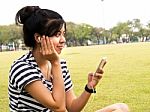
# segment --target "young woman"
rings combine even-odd
[[[103,74],[103,70],[102,68],[97,71],[93,77],[91,72],[88,76],[88,82],[82,94],[78,97],[76,97],[73,91],[73,86],[70,75],[69,71],[67,68],[66,60],[60,59],[59,55],[64,47],[66,40],[65,41],[66,24],[61,15],[54,11],[46,9],[42,9],[37,6],[26,6],[19,10],[16,15],[16,24],[18,25],[23,24],[23,36],[24,42],[26,46],[32,48],[29,52],[21,57],[13,63],[10,70],[9,79],[9,99],[10,103],[9,106],[11,111],[17,111],[21,112],[26,111],[33,112],[37,111],[38,112],[67,112],[65,111],[72,112],[79,112],[83,109],[91,95],[94,91],[93,90],[96,86],[100,80]],[[128,105],[121,103],[117,103],[119,104],[114,104],[97,111],[98,112],[128,112]]]

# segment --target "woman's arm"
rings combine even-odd
[[[67,92],[66,95],[66,104],[68,112],[80,112],[84,107],[89,99],[91,95],[92,94],[85,91],[83,91],[83,93],[78,97],[76,97],[73,91],[74,90],[71,90]]]
[[[65,104],[65,96],[64,85],[63,78],[61,72],[60,62],[59,61],[52,64],[53,81],[52,84],[53,82],[53,88],[52,93],[46,88],[40,80],[39,80],[32,82],[25,87],[25,89],[32,97],[38,101],[43,105],[48,108],[55,111],[63,112],[67,109],[64,108],[66,107]]]
[[[43,36],[41,39],[41,53],[45,59],[50,61],[52,66],[51,70],[53,77],[52,84],[53,82],[53,88],[52,93],[43,85],[41,81],[35,81],[29,84],[25,87],[26,91],[28,91],[31,96],[33,97],[43,105],[46,107],[51,109],[55,111],[64,112],[66,110],[65,107],[65,95],[64,82],[61,69],[60,60],[58,55],[54,48],[53,43],[49,37],[47,37]]]
[[[89,92],[86,91],[88,90],[84,90],[80,96],[78,97],[75,96],[73,90],[71,90],[67,93],[66,94],[67,108],[69,112],[80,112],[84,107],[88,101],[91,95],[91,93]],[[87,87],[89,91],[89,89],[91,90],[96,87],[96,86],[99,82],[102,77],[103,73],[104,73],[103,68],[106,63],[106,60],[104,59],[102,59],[95,73],[93,74],[94,73],[89,73],[88,76],[88,82]]]
[[[54,92],[52,93],[46,88],[40,80],[39,81],[35,81],[27,85],[25,88],[26,91],[29,92],[30,95],[36,100],[46,107],[57,112],[57,111],[62,112],[66,111],[65,110],[65,107],[63,102],[64,102],[63,100],[65,99],[59,97],[63,94],[58,90],[57,94],[58,92],[60,93],[54,96],[55,93]],[[57,89],[56,87],[55,89]]]

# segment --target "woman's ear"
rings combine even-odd
[[[41,36],[37,33],[35,33],[34,36],[35,41],[38,43],[42,42],[41,41]]]

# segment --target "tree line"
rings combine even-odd
[[[95,44],[108,44],[113,42],[118,43],[125,43],[142,41],[149,41],[150,39],[150,22],[149,22],[145,25],[142,24],[140,20],[141,19],[132,19],[134,20],[129,20],[125,22],[120,22],[111,28],[110,29],[106,29],[102,27],[94,27],[88,24],[84,23],[80,24],[76,24],[72,22],[67,22],[66,24],[67,29],[66,34],[67,46],[81,46]],[[18,47],[21,41],[23,42],[22,34],[22,30],[21,26],[17,26],[14,24],[10,25],[0,25],[0,45],[7,45],[10,43],[14,43],[15,47]]]

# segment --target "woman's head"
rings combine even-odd
[[[51,37],[57,34],[58,30],[59,32],[60,30],[65,23],[66,26],[66,24],[61,15],[54,11],[46,9],[42,9],[38,6],[28,6],[24,7],[17,12],[15,20],[17,25],[22,24],[23,26],[23,34],[24,42],[27,47],[32,47],[33,49],[36,45],[36,42],[34,38],[35,33],[41,35],[41,36],[43,35]]]

